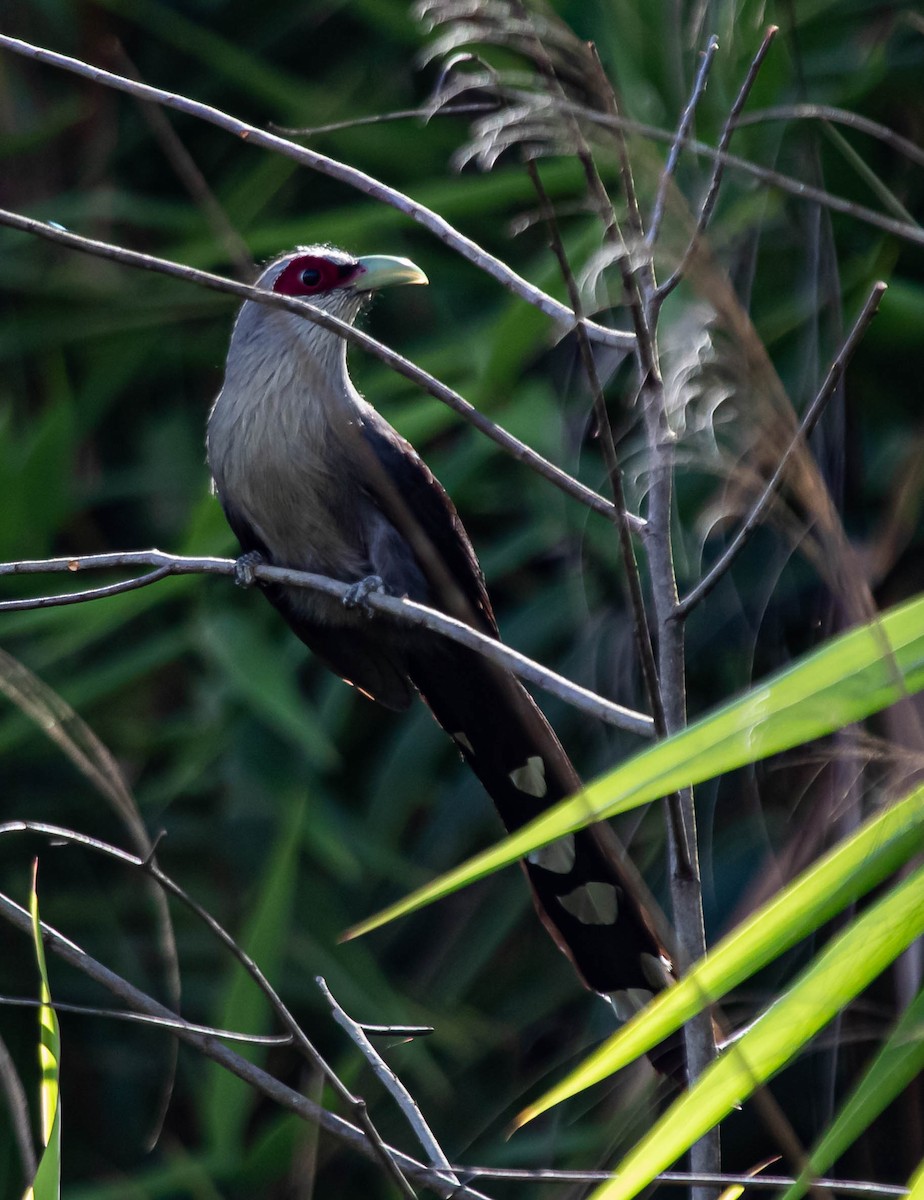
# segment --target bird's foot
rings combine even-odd
[[[265,563],[267,559],[258,551],[251,551],[239,557],[234,563],[234,581],[237,586],[247,588],[254,586],[255,582],[254,568]]]
[[[372,616],[372,610],[367,601],[370,594],[377,593],[383,593],[387,590],[381,577],[377,575],[370,575],[352,584],[342,598],[342,605],[349,609],[359,608],[368,616]]]

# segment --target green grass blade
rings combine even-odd
[[[924,1200],[924,1159],[908,1181],[909,1192],[907,1200]]]
[[[515,1123],[520,1126],[562,1101],[604,1079],[648,1051],[711,1003],[717,1002],[733,988],[807,936],[904,865],[924,847],[924,785],[892,807],[867,821],[855,834],[841,842],[717,944],[677,985],[664,991],[562,1081],[522,1112]]]
[[[268,979],[278,978],[283,953],[290,932],[305,808],[304,788],[291,801],[285,824],[281,829],[274,849],[268,857],[258,893],[239,943]],[[257,1102],[257,1093],[217,1064],[209,1063],[204,1081],[203,1104],[203,1123],[207,1131],[209,1151],[225,1161],[234,1161],[241,1155],[246,1125]],[[270,1011],[268,1001],[254,981],[237,963],[233,963],[216,1022],[220,1027],[253,1033],[264,1033],[269,1025]],[[237,1051],[255,1062],[263,1062],[266,1047],[242,1045]]]
[[[756,1088],[776,1074],[826,1024],[924,932],[924,868],[919,869],[871,907],[825,948],[785,993],[762,1014],[746,1033],[711,1065],[693,1087],[682,1095],[617,1168],[617,1176],[595,1191],[590,1200],[631,1200],[701,1137],[747,1099]]]
[[[40,1006],[38,1010],[40,1037],[39,1041],[41,1132],[44,1148],[32,1184],[24,1193],[24,1200],[57,1200],[60,1196],[61,1164],[61,1111],[59,1091],[60,1033],[56,1014],[51,1005],[51,996],[40,926],[37,892],[37,862],[34,867],[30,903],[35,953],[40,976]]]
[[[860,1136],[888,1105],[924,1068],[924,990],[904,1012],[887,1040],[816,1146],[811,1151],[807,1164],[792,1187],[784,1195],[782,1200],[797,1200],[809,1190],[814,1179],[826,1172],[831,1166]]]
[[[875,621],[828,641],[824,646],[673,737],[648,748],[495,845],[347,931],[345,941],[365,933],[428,904],[597,819],[615,815],[736,768],[825,735],[865,717],[924,687],[924,596],[886,612]]]

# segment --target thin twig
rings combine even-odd
[[[57,1012],[111,1019],[167,1029],[185,1029],[229,1041],[255,1045],[279,1046],[294,1044],[292,1034],[274,1035],[249,1034],[193,1023],[180,1018],[170,1020],[132,1011],[73,1004],[54,999],[50,1006]],[[40,1008],[46,1005],[43,1001],[31,998],[0,995],[0,1007]]]
[[[626,210],[626,219],[631,236],[639,243],[644,237],[644,229],[625,132],[626,128],[622,121],[615,93],[604,68],[595,43],[591,42],[587,46],[602,96],[606,97],[608,125],[615,141]],[[559,101],[567,101],[563,91]]]
[[[456,104],[435,108],[431,102],[426,105],[411,109],[405,109],[353,118],[310,127],[290,127],[279,125],[273,122],[269,123],[270,129],[284,136],[309,138],[335,132],[396,121],[416,119],[428,119],[434,116],[469,115],[496,110],[496,103],[490,102]]]
[[[586,337],[582,338],[577,327],[578,341],[584,370],[591,393],[597,429],[617,513],[617,527],[633,622],[633,631],[646,690],[652,710],[655,735],[663,736],[664,726],[659,684],[635,548],[631,536],[621,470],[604,397],[591,347]],[[629,262],[630,257],[614,210],[580,125],[574,115],[568,115],[569,133],[584,171],[588,192],[603,227],[605,237],[615,251],[634,316],[640,305]],[[575,313],[582,311],[580,293],[566,254],[551,204],[535,162],[527,160],[527,169],[538,197],[541,213],[547,226],[551,249],[557,260]],[[566,96],[552,59],[533,25],[529,10],[518,0],[517,9],[526,27],[530,29],[534,55],[541,68],[550,94],[564,100]],[[621,135],[617,134],[626,200],[633,229],[641,238],[641,218],[635,193],[627,147]],[[612,110],[616,112],[616,103],[594,46],[590,43],[588,51]],[[640,354],[640,322],[636,320],[635,353]]]
[[[529,682],[601,721],[641,736],[652,736],[654,723],[650,717],[608,700],[570,681],[506,645],[441,612],[410,600],[373,592],[366,600],[371,608],[413,625],[421,625],[475,650]],[[157,576],[198,574],[235,575],[235,560],[204,557],[174,556],[154,549],[52,559],[0,563],[0,577],[51,572],[71,572],[138,566],[153,566],[164,571]],[[316,590],[342,600],[349,591],[349,584],[323,576],[262,564],[252,569],[256,579]],[[40,597],[34,600],[25,599],[0,602],[0,610],[42,607],[49,597]],[[67,602],[76,603],[94,599],[103,589],[89,589],[69,595]],[[151,581],[152,572],[123,585],[121,591],[129,590],[129,583],[141,588]]]
[[[732,541],[710,570],[675,607],[675,619],[684,619],[696,605],[709,594],[734,562],[761,522],[771,502],[781,487],[792,458],[806,443],[843,376],[847,366],[862,337],[877,311],[887,285],[880,281],[874,285],[840,350],[831,364],[824,382],[804,415],[799,427],[769,480]]]
[[[672,544],[674,440],[669,423],[657,340],[659,309],[654,260],[650,248],[633,269],[629,256],[619,255],[619,261],[636,337],[635,350],[639,395],[648,448],[650,482],[647,497],[647,523],[644,535],[657,644],[658,706],[654,711],[663,734],[675,734],[686,726],[686,680],[683,624],[670,619],[678,599]],[[677,965],[681,972],[705,954],[706,945],[696,823],[692,789],[688,788],[665,798],[671,912],[682,959]],[[688,1078],[692,1082],[701,1076],[716,1055],[714,1026],[707,1009],[683,1025],[683,1037]],[[689,1165],[696,1172],[714,1172],[721,1169],[720,1129],[715,1126],[690,1148]],[[595,195],[604,190],[592,159],[585,155],[594,171],[589,177]],[[605,227],[610,241],[618,249],[622,238],[615,223]],[[711,1194],[707,1188],[692,1187],[692,1200],[706,1200]],[[601,70],[601,85],[610,86]],[[674,144],[683,138],[679,130]]]
[[[0,601],[0,612],[52,608],[101,599],[139,589],[157,582],[173,573],[168,565],[129,580],[72,593],[54,594],[37,597]]]
[[[766,1190],[781,1190],[796,1183],[794,1177],[779,1175],[666,1171],[656,1176],[653,1182],[670,1186],[687,1187],[691,1185],[715,1185],[724,1189],[736,1188]],[[524,1169],[488,1167],[464,1167],[457,1165],[453,1168],[464,1178],[471,1179],[479,1178],[544,1183],[605,1182],[613,1178],[612,1172],[597,1170]],[[907,1187],[870,1182],[821,1178],[816,1181],[818,1186],[835,1193],[868,1199],[899,1200],[910,1193]]]
[[[257,270],[249,249],[218,199],[192,155],[159,106],[142,100],[139,107],[143,117],[175,173],[203,214],[217,240],[222,244],[229,261],[234,264],[238,277],[247,283],[256,277]],[[140,74],[120,41],[114,38],[113,56],[126,75],[142,83]]]
[[[617,114],[603,115],[598,112],[584,109],[568,100],[566,107],[596,124],[617,125],[627,133],[636,134],[649,140],[678,145],[686,151],[748,174],[799,198],[810,198],[813,202],[847,213],[899,236],[918,242],[922,240],[922,228],[909,221],[894,222],[884,215],[816,188],[807,193],[804,181],[759,165],[739,156],[722,153],[715,147],[688,136],[677,140],[677,133]],[[799,104],[762,109],[738,117],[734,128],[757,124],[763,121],[813,119],[844,125],[875,137],[916,164],[924,166],[924,149],[885,126],[860,115],[830,105]],[[438,110],[436,114],[431,106],[373,115],[302,130],[270,125],[279,132],[293,136],[310,136],[360,125],[377,124],[384,120],[423,119],[436,115],[497,110],[497,103],[454,106]],[[524,93],[516,90],[496,88],[498,98],[522,99]]]
[[[848,216],[917,245],[924,245],[924,228],[921,224],[898,220],[771,168],[760,165],[739,155],[719,151],[716,147],[694,138],[684,138],[681,143],[686,151],[747,175],[756,181],[777,189],[796,198]],[[622,116],[617,111],[601,112],[570,101],[558,102],[561,112],[569,111],[589,123],[605,129],[632,133],[653,141],[673,145],[676,133]],[[534,94],[520,89],[511,88],[497,92],[512,102],[526,104],[535,100]]]
[[[336,1139],[374,1161],[380,1161],[380,1152],[366,1132],[290,1088],[216,1039],[184,1027],[178,1015],[109,969],[47,923],[41,922],[42,940],[49,950],[104,987],[133,1009],[177,1023],[174,1035],[229,1071],[282,1107],[315,1124]],[[394,1147],[382,1143],[385,1153],[409,1179],[429,1187],[448,1200],[489,1200],[486,1196],[463,1183],[457,1188],[448,1187],[438,1171]],[[26,935],[31,936],[31,915],[12,899],[0,892],[0,916]]]
[[[652,300],[657,295],[654,263],[651,251],[634,267],[609,198],[579,125],[579,154],[589,189],[620,270],[636,337],[635,353],[641,405],[647,423],[652,482],[648,497],[649,515],[659,512],[659,499],[664,488],[656,482],[664,446],[670,445],[670,431],[665,426],[663,433],[653,434],[652,419],[659,425],[665,406],[657,343],[658,306]],[[676,712],[673,724],[668,718],[665,689],[671,685],[678,694],[673,703],[682,707],[683,679],[683,653],[670,650],[671,639],[663,625],[659,628],[659,664],[654,663],[650,632],[646,622],[643,641],[639,642],[657,736],[663,736],[680,728],[683,722],[682,712]],[[694,847],[695,830],[690,799],[677,794],[666,798],[672,879],[683,881],[695,880]],[[671,479],[667,473],[666,504],[660,503],[662,530],[654,530],[649,522],[645,530],[645,543],[651,571],[655,615],[660,621],[658,578],[670,596],[676,597],[670,540]],[[684,920],[692,921],[697,909],[696,897],[689,894],[671,896],[679,935],[692,962],[706,950],[698,936],[691,941],[682,928]],[[608,96],[609,111],[616,113],[616,101],[609,81],[594,51],[601,90]],[[665,683],[664,667],[668,657],[678,667],[670,684]],[[632,180],[628,158],[622,170],[624,185]],[[628,153],[621,133],[618,138],[620,156]],[[638,206],[632,186],[630,212]],[[687,893],[689,884],[677,882]],[[673,145],[682,140],[679,132]]]
[[[155,849],[135,799],[121,769],[109,749],[67,702],[24,664],[0,648],[0,692],[34,724],[109,803],[127,830],[134,847],[141,855],[152,856]],[[157,942],[165,975],[168,1002],[179,1008],[181,992],[179,958],[167,900],[162,890],[149,880],[145,882],[157,914]],[[160,1089],[159,1106],[146,1141],[150,1149],[156,1144],[169,1106],[175,1080],[177,1045],[171,1042]]]
[[[665,165],[660,176],[646,239],[650,247],[655,246],[663,217],[668,189],[674,175],[684,143],[688,136],[697,107],[705,91],[708,76],[719,44],[717,36],[713,34],[710,38],[706,48],[701,57],[701,61],[691,93],[683,113]]]
[[[659,691],[637,558],[629,524],[624,518],[616,523],[633,620],[635,637],[647,690],[653,709],[654,728],[658,733]],[[594,418],[617,513],[622,517],[628,513],[622,475],[602,387],[591,345],[578,326],[577,332],[578,345],[583,368],[591,395]],[[557,261],[575,311],[580,311],[581,301],[580,292],[565,250],[552,206],[534,160],[526,160],[526,168],[537,194],[541,213],[545,221],[550,247]]]
[[[673,454],[657,345],[657,290],[653,254],[630,254],[615,212],[579,123],[573,120],[572,131],[589,192],[620,271],[635,334],[635,352],[640,400],[647,432],[651,479],[648,495],[648,522],[644,532],[658,640],[658,661],[652,684],[651,700],[657,734],[678,732],[686,723],[683,625],[668,620],[678,599],[671,544]],[[678,964],[682,969],[705,954],[705,934],[692,793],[689,789],[666,798],[672,911],[678,943],[686,960]],[[711,1015],[706,1011],[686,1024],[683,1033],[689,1080],[699,1078],[716,1054]],[[616,141],[631,233],[640,246],[644,235],[625,137],[617,130]],[[695,1171],[716,1171],[721,1168],[719,1130],[714,1128],[690,1149],[690,1166]],[[613,114],[618,112],[612,87],[591,44],[601,89]],[[693,1200],[706,1200],[710,1192],[694,1187]],[[562,90],[551,66],[552,80]]]
[[[167,893],[179,900],[199,918],[251,977],[283,1025],[289,1030],[293,1044],[326,1078],[337,1096],[355,1115],[382,1164],[408,1200],[416,1200],[413,1190],[401,1170],[393,1160],[367,1112],[365,1101],[350,1091],[310,1040],[256,963],[239,945],[215,918],[156,865],[153,849],[147,857],[139,857],[107,843],[74,830],[46,823],[17,820],[0,824],[0,835],[25,832],[37,834],[93,851],[140,870],[150,877]],[[173,1031],[179,1035],[189,1033],[181,1019],[175,1018],[184,1026]]]
[[[458,1185],[460,1180],[454,1173],[445,1154],[410,1093],[369,1040],[362,1026],[352,1019],[335,999],[323,977],[317,976],[316,981],[330,1008],[335,1021],[344,1029],[366,1059],[376,1076],[391,1095],[408,1122],[421,1145],[429,1162],[443,1173],[447,1183]]]
[[[27,1187],[35,1177],[37,1162],[33,1143],[28,1101],[18,1072],[4,1040],[0,1037],[0,1090],[5,1096],[14,1140],[18,1150],[22,1168],[23,1187]],[[40,1007],[42,1002],[36,1001]]]
[[[924,149],[886,126],[859,114],[831,105],[808,103],[775,106],[757,110],[738,118],[737,127],[782,120],[818,120],[842,125],[874,137],[919,166],[924,166]]]
[[[423,1036],[433,1035],[434,1031],[434,1026],[424,1026],[393,1024],[376,1024],[360,1022],[356,1022],[357,1027],[369,1036],[380,1037],[401,1038],[407,1040]]]
[[[714,161],[712,177],[700,210],[696,225],[680,262],[671,275],[658,290],[656,303],[661,304],[682,279],[697,250],[701,238],[707,227],[713,213],[727,158],[727,149],[743,108],[751,91],[757,75],[778,31],[778,26],[769,26],[760,46],[751,63],[742,85],[725,121]]]
[[[242,141],[278,152],[300,164],[355,188],[374,199],[394,207],[424,227],[440,240],[559,324],[569,328],[575,323],[574,314],[566,307],[521,277],[503,262],[460,233],[445,219],[410,197],[355,168],[252,125],[218,109],[187,97],[132,80],[82,61],[6,35],[0,35],[0,47],[147,101],[157,103],[205,121],[232,134]],[[625,346],[631,344],[631,336],[587,321],[588,331],[593,339],[607,345]]]
[[[253,300],[300,315],[367,351],[455,411],[514,457],[579,502],[611,519],[616,519],[614,506],[486,417],[461,396],[423,369],[355,327],[303,300],[273,292],[174,262],[82,236],[38,220],[0,209],[0,223],[76,250],[138,268],[169,276],[246,300]],[[637,531],[645,523],[630,513],[628,519]]]

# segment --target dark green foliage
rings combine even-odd
[[[165,828],[160,864],[245,944],[348,1085],[366,1098],[384,1136],[417,1153],[401,1119],[329,1017],[313,980],[319,973],[358,1020],[434,1024],[436,1035],[388,1052],[453,1161],[566,1166],[608,1162],[646,1128],[646,1108],[620,1079],[591,1111],[578,1101],[505,1143],[508,1119],[611,1026],[535,923],[519,872],[511,871],[357,944],[336,945],[343,929],[499,833],[487,801],[422,706],[403,716],[381,712],[314,665],[267,604],[226,580],[186,577],[94,604],[0,615],[0,642],[67,700],[117,757],[152,834]],[[0,279],[0,560],[145,547],[206,555],[235,552],[204,468],[203,421],[219,382],[234,305],[220,295],[60,249],[3,228]],[[920,348],[924,309],[923,247],[729,171],[710,239],[800,413],[874,279],[886,278],[891,290],[812,446],[873,584],[890,603],[922,588]],[[549,323],[394,210],[190,118],[167,115],[234,229],[258,261],[299,242],[330,241],[359,252],[408,254],[428,272],[433,286],[385,296],[366,326],[592,487],[607,491],[574,347],[553,345]],[[141,78],[266,125],[315,126],[418,106],[438,71],[414,65],[426,38],[402,0],[364,0],[347,5],[50,0],[9,5],[2,30]],[[642,705],[613,532],[372,359],[351,355],[360,387],[416,445],[452,494],[483,561],[505,638],[528,654],[628,705]],[[169,1061],[167,1036],[96,1018],[62,1016],[64,1155],[69,1197],[308,1196],[298,1172],[315,1134],[185,1050],[160,1145],[146,1154]],[[230,253],[202,205],[184,189],[135,100],[5,53],[0,61],[0,204],[87,234],[230,274]],[[808,101],[848,107],[924,142],[924,42],[914,4],[770,4],[712,4],[694,43],[717,31],[721,43],[695,136],[714,143],[768,20],[782,25],[747,110]],[[726,930],[771,881],[773,855],[815,854],[875,789],[851,791],[858,747],[844,742],[841,755],[746,773],[699,793],[709,930]],[[407,191],[556,296],[566,296],[535,215],[535,194],[513,155],[489,175],[448,166],[469,127],[456,117],[398,120],[319,135],[309,144]],[[763,531],[689,626],[690,712],[697,713],[842,625],[844,614],[780,530]],[[166,997],[152,904],[138,878],[100,859],[19,836],[0,840],[1,889],[24,902],[30,855],[40,850],[42,916],[144,989]],[[790,119],[740,129],[734,153],[877,210],[924,215],[924,170],[881,143],[841,127]],[[627,116],[672,130],[699,61],[672,4],[560,3],[580,37],[596,39]],[[122,826],[95,789],[12,704],[0,707],[1,816],[55,822],[128,846]],[[709,422],[682,440],[676,555],[683,588],[715,557],[727,528],[709,521],[740,506],[735,464],[761,428],[745,395],[719,406],[717,455]],[[174,906],[187,1018],[266,1032],[268,1008],[198,921]],[[826,1124],[829,1073],[851,1079],[896,1009],[890,981],[881,979],[866,1015],[846,1018],[847,1057],[817,1057],[782,1082],[779,1097],[803,1143]],[[904,1181],[923,1152],[910,1098],[843,1168],[890,1182]],[[577,270],[599,242],[575,162],[555,157],[541,165]],[[316,1195],[389,1196],[382,1173],[321,1138]],[[635,746],[551,702],[547,710],[588,777]],[[630,372],[616,372],[610,400],[635,508],[645,488]],[[701,331],[695,280],[674,294],[665,313],[666,352],[683,364]],[[632,836],[633,856],[663,900],[663,830],[654,811]],[[0,992],[35,994],[28,944],[4,929]],[[751,1119],[729,1126],[727,1168],[745,1168],[777,1146]],[[0,1008],[0,1031],[33,1088],[33,1015]],[[652,199],[666,148],[634,136],[629,143],[645,207]],[[83,977],[49,961],[57,998],[109,1004]],[[295,1087],[316,1086],[290,1049],[252,1052]],[[0,1117],[0,1198],[22,1194],[15,1148]],[[665,217],[665,259],[684,245],[688,219],[677,195]],[[677,183],[688,198],[700,195],[709,164],[683,157]],[[77,585],[48,577],[4,586],[8,596]],[[889,195],[875,195],[842,144],[853,146]],[[617,199],[618,176],[609,150],[600,160]]]

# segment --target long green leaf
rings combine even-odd
[[[828,641],[824,646],[673,737],[647,749],[495,845],[349,930],[343,940],[356,937],[424,906],[593,821],[631,809],[686,787],[822,736],[880,710],[924,687],[924,598],[919,597],[882,615],[875,621]]]
[[[554,1088],[548,1091],[517,1118],[518,1127],[554,1105],[604,1079],[652,1048],[708,1005],[715,1002],[896,871],[924,847],[924,785],[891,808],[870,819],[856,833],[838,845],[730,933],[674,986],[664,991]]]
[[[692,1087],[680,1097],[617,1168],[616,1176],[594,1192],[590,1200],[630,1200],[682,1155],[696,1141],[743,1102],[763,1083],[773,1076],[844,1007],[924,932],[924,868],[920,868],[864,913],[828,945],[779,1000],[772,1004],[738,1041],[718,1058]]]
[[[60,1196],[61,1164],[61,1112],[59,1090],[60,1032],[56,1014],[51,1005],[51,996],[40,926],[37,893],[37,861],[34,865],[30,904],[35,954],[40,976],[40,1006],[38,1010],[40,1035],[39,1041],[41,1132],[44,1149],[31,1186],[24,1192],[24,1200],[57,1200]]]
[[[894,1098],[924,1069],[924,992],[922,990],[901,1016],[890,1036],[809,1156],[807,1163],[796,1181],[783,1196],[783,1200],[797,1200],[809,1190],[814,1179],[823,1174],[866,1129]]]
[[[265,976],[271,979],[277,975],[291,923],[306,800],[303,793],[291,802],[286,821],[267,860],[265,872],[240,941],[242,948],[259,964]],[[210,1150],[227,1161],[234,1161],[242,1152],[245,1126],[256,1102],[256,1093],[216,1063],[210,1063],[204,1079],[202,1118],[207,1133]],[[269,1023],[270,1011],[267,999],[251,977],[236,964],[222,998],[218,1022],[222,1027],[249,1032],[263,1032]],[[263,1062],[265,1047],[243,1047],[238,1051],[254,1061]]]

